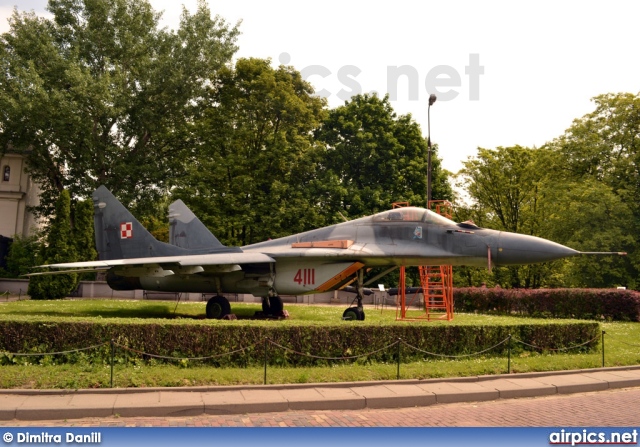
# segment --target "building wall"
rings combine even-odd
[[[7,237],[18,235],[25,237],[31,235],[39,229],[38,223],[34,216],[28,211],[28,207],[37,205],[39,198],[39,188],[24,171],[25,161],[21,155],[7,153],[0,160],[0,235]]]

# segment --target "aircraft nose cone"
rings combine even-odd
[[[498,239],[498,246],[496,264],[501,265],[507,265],[528,264],[546,262],[577,255],[579,252],[563,245],[538,237],[506,232],[501,232]]]

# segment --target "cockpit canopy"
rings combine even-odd
[[[445,226],[454,226],[456,223],[432,211],[421,208],[413,207],[402,207],[376,214],[372,217],[374,222],[422,222]]]

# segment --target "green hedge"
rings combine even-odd
[[[274,345],[278,344],[297,352],[318,357],[340,357],[369,355],[356,361],[392,362],[397,360],[397,348],[382,349],[401,339],[401,361],[413,361],[423,358],[435,358],[410,347],[435,354],[453,356],[477,353],[501,343],[511,334],[513,338],[543,350],[553,350],[583,345],[581,352],[593,349],[598,345],[600,332],[599,325],[593,322],[559,323],[553,322],[537,325],[507,325],[483,326],[414,324],[410,325],[369,326],[365,325],[270,327],[265,326],[141,324],[103,324],[72,322],[29,322],[8,321],[0,323],[0,353],[48,353],[74,350],[114,340],[117,344],[150,354],[183,358],[204,357],[228,353],[245,347],[244,351],[207,360],[203,363],[219,366],[240,366],[259,365],[264,362],[265,346],[268,350],[268,363],[272,365],[323,365],[333,362],[286,351]],[[108,344],[97,349],[76,353],[44,357],[16,357],[0,354],[3,363],[82,362],[109,364],[111,352]],[[127,350],[116,349],[118,363],[146,361],[158,361]],[[508,349],[505,343],[485,354],[486,356],[505,355]],[[514,341],[511,346],[515,352],[536,349]]]
[[[540,317],[568,318],[625,321],[640,321],[640,293],[629,290],[605,289],[539,289],[459,288],[454,290],[454,309],[458,312],[469,312],[492,313],[504,315],[516,314],[525,316]]]

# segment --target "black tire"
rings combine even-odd
[[[362,310],[357,307],[350,307],[345,310],[342,317],[344,321],[345,320],[363,321],[365,319],[365,315],[363,310]]]
[[[284,306],[283,303],[282,299],[278,296],[274,296],[269,298],[269,314],[276,316],[278,316],[282,314]]]
[[[262,300],[262,310],[263,314],[267,315],[270,313],[269,310],[269,299],[263,297]]]
[[[229,301],[224,297],[219,295],[213,297],[208,300],[206,307],[206,314],[207,318],[212,319],[222,319],[227,315],[231,313],[231,307]]]

